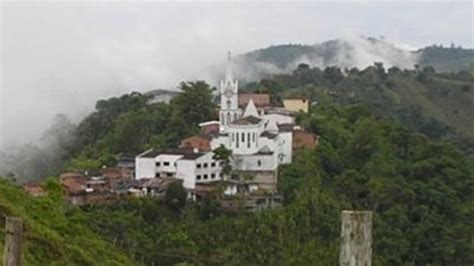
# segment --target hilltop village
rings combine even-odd
[[[307,112],[310,106],[309,101],[303,98],[297,99],[283,99],[283,106],[272,106],[269,94],[239,93],[239,82],[233,77],[231,57],[229,52],[226,74],[219,87],[218,121],[198,121],[201,130],[199,134],[183,139],[179,147],[168,149],[149,149],[137,155],[124,153],[118,154],[116,159],[118,163],[116,167],[105,167],[96,173],[62,173],[60,180],[71,203],[80,205],[92,202],[113,200],[117,195],[132,194],[138,196],[163,196],[170,184],[179,181],[187,192],[189,199],[198,200],[209,194],[220,193],[220,202],[223,207],[233,208],[235,204],[234,197],[243,198],[244,207],[251,210],[279,205],[281,201],[281,195],[277,192],[278,172],[279,166],[291,163],[294,155],[299,149],[316,147],[319,137],[305,131],[295,123],[295,114],[299,112]],[[24,187],[30,194],[41,195],[41,189],[33,183],[27,183]]]

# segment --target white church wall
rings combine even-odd
[[[258,125],[251,127],[232,127],[228,129],[230,144],[228,148],[233,150],[233,154],[245,155],[246,154],[253,154],[257,152],[259,148],[258,141],[259,134],[259,130]]]
[[[270,171],[275,170],[278,166],[277,162],[275,158],[272,154],[263,155],[255,154],[257,155],[234,156],[232,163],[233,168],[242,171]]]
[[[292,132],[281,132],[280,131],[279,136],[277,141],[278,145],[279,154],[283,154],[283,158],[279,158],[279,163],[282,164],[288,164],[292,162],[292,136],[293,138]]]

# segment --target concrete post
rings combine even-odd
[[[23,230],[23,219],[16,217],[6,217],[6,230],[5,245],[3,263],[4,266],[21,266],[21,246]]]
[[[370,211],[351,211],[343,210],[341,216],[342,220],[341,225],[340,263],[340,266],[371,266],[372,262],[372,221],[373,213]]]

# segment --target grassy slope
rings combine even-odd
[[[25,233],[23,245],[23,265],[136,265],[119,250],[96,235],[85,226],[85,221],[77,214],[71,218],[66,217],[61,195],[57,192],[49,195],[57,195],[40,198],[34,198],[26,195],[22,189],[0,180],[0,215],[19,216],[25,221]],[[0,234],[0,256],[3,256],[5,231],[4,230],[4,220],[2,219]]]

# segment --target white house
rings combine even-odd
[[[220,162],[213,159],[213,152],[200,152],[195,149],[179,148],[175,149],[170,149],[161,151],[157,150],[149,150],[141,154],[136,157],[136,179],[168,177],[175,178],[183,180],[183,187],[194,190],[196,183],[206,183],[223,179],[222,168]]]

